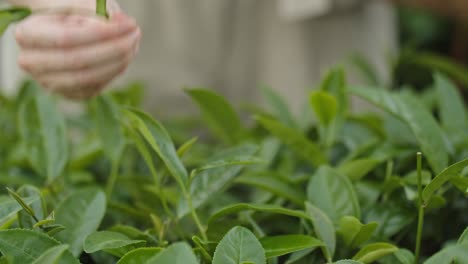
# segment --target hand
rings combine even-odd
[[[45,89],[72,99],[82,99],[91,97],[97,94],[111,81],[125,70],[137,52],[141,35],[141,31],[134,20],[120,11],[115,1],[108,1],[108,8],[110,15],[109,21],[95,16],[83,14],[83,10],[95,10],[95,0],[66,1],[72,10],[70,14],[60,13],[54,13],[55,8],[64,6],[56,5],[48,8],[53,12],[39,12],[33,15],[18,25],[16,31],[16,38],[20,48],[19,65],[41,84]]]

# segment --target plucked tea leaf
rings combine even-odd
[[[96,0],[96,14],[100,16],[106,17],[106,18],[108,17],[107,8],[107,1],[105,0]]]
[[[14,7],[12,8],[0,10],[0,37],[8,27],[12,23],[20,21],[25,18],[31,14],[31,10],[27,8],[21,7]]]
[[[319,239],[325,243],[325,245],[322,249],[324,255],[328,262],[332,262],[331,261],[335,252],[336,246],[336,238],[335,229],[333,224],[329,217],[322,211],[318,208],[306,201],[306,211],[307,215],[311,218],[313,225],[315,233]]]
[[[308,184],[307,191],[308,200],[327,214],[334,223],[337,223],[342,217],[347,215],[354,216],[359,219],[360,217],[360,209],[357,197],[354,188],[349,179],[335,170],[327,166],[321,166],[311,178]]]
[[[432,115],[419,100],[408,94],[394,94],[381,89],[361,87],[351,87],[350,91],[354,94],[372,103],[390,113],[405,122],[410,128],[420,145],[421,149],[428,161],[432,169],[437,173],[443,170],[448,165],[448,149],[445,141],[444,134]]]
[[[181,242],[177,243],[174,243],[166,249],[162,251],[157,255],[153,257],[144,263],[151,264],[199,264],[192,250],[188,244]]]
[[[133,250],[124,255],[117,263],[118,264],[148,264],[150,259],[157,256],[164,249],[160,248],[140,248]]]
[[[293,150],[302,158],[310,163],[311,165],[318,166],[327,162],[326,158],[320,149],[318,145],[308,139],[299,131],[289,127],[273,119],[266,117],[257,117],[258,122],[267,130],[272,134],[278,138],[285,144]]]
[[[92,253],[103,250],[118,256],[122,256],[134,247],[144,246],[147,242],[144,240],[133,240],[124,234],[110,231],[102,231],[93,233],[85,238],[83,248],[86,253]]]
[[[171,138],[165,128],[160,123],[153,119],[147,114],[137,110],[127,110],[126,113],[129,118],[134,121],[134,126],[141,134],[163,161],[181,188],[186,189],[186,185],[188,181],[188,173],[182,162],[179,158]]]
[[[48,250],[60,245],[59,242],[43,233],[30,230],[17,229],[7,230],[0,231],[0,252],[9,259],[9,264],[18,264],[33,263],[43,255]],[[79,263],[72,255],[69,251],[65,251],[60,259],[59,264],[75,264]]]
[[[83,243],[86,237],[97,230],[104,216],[106,209],[106,198],[104,193],[97,189],[92,188],[75,191],[58,205],[55,211],[56,224],[63,225],[66,229],[55,235],[56,238],[61,241],[70,245],[70,250],[74,256],[79,256],[83,249]]]
[[[371,263],[389,254],[395,253],[398,249],[398,248],[391,244],[385,243],[372,243],[374,244],[369,244],[363,247],[353,258],[355,260],[360,261],[367,264],[367,263]]]
[[[102,95],[94,98],[90,104],[92,114],[97,133],[102,143],[102,146],[105,153],[111,160],[115,162],[121,157],[126,143],[124,135],[122,130],[120,113],[117,105],[110,96]]]
[[[458,176],[464,168],[468,166],[468,159],[466,159],[452,165],[445,169],[432,180],[424,189],[422,195],[424,203],[428,203],[431,197],[434,193],[436,191],[444,184],[452,178]]]
[[[215,251],[213,259],[213,264],[242,264],[247,262],[255,264],[266,264],[265,252],[261,244],[252,232],[246,228],[238,226],[230,230],[219,243]]]
[[[280,236],[266,237],[259,239],[265,251],[267,258],[277,257],[295,252],[306,249],[314,249],[317,247],[324,246],[323,242],[313,237],[304,235],[284,235]]]
[[[66,255],[69,246],[67,245],[59,245],[54,247],[53,247],[44,252],[39,258],[35,260],[32,264],[58,264],[63,263],[62,258],[65,253]],[[75,261],[71,263],[76,263],[79,261],[73,260]],[[67,253],[70,254],[70,252]]]
[[[225,98],[210,90],[196,89],[190,89],[185,92],[197,103],[201,110],[204,117],[213,130],[213,132],[223,140],[230,143],[237,143],[243,136],[245,132],[239,117],[231,105]]]

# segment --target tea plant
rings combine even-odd
[[[202,89],[189,89],[185,92],[199,107],[208,130],[199,119],[158,121],[138,108],[142,92],[138,84],[108,93],[83,103],[80,113],[67,114],[56,106],[58,99],[46,94],[33,82],[25,82],[16,98],[0,97],[0,145],[0,183],[6,194],[0,197],[0,263],[179,263],[186,264],[209,263],[217,264],[316,263],[420,263],[435,264],[468,263],[468,177],[468,122],[466,106],[452,81],[442,74],[435,73],[433,86],[420,95],[406,89],[395,92],[378,86],[348,86],[343,70],[337,68],[330,71],[318,88],[311,92],[302,118],[294,116],[278,94],[269,89],[262,90],[271,110],[251,106],[252,116],[249,127],[227,100],[213,91]],[[351,112],[350,96],[356,96],[375,105],[367,112]]]

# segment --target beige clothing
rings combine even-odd
[[[121,84],[134,79],[146,81],[148,90],[145,103],[146,107],[163,115],[169,111],[179,113],[187,112],[187,105],[192,105],[183,92],[183,87],[206,87],[216,89],[236,102],[259,102],[258,86],[267,85],[281,92],[288,101],[297,109],[304,99],[304,89],[314,87],[328,67],[343,61],[350,52],[361,52],[382,68],[385,66],[385,53],[395,49],[396,36],[393,13],[387,2],[383,0],[188,0],[148,0],[146,1],[121,1],[123,8],[136,17],[142,27],[143,37],[139,55],[123,78],[118,79]]]

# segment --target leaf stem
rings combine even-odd
[[[118,175],[119,163],[120,158],[116,158],[118,159],[113,160],[111,166],[111,170],[110,175],[107,182],[106,189],[106,196],[108,200],[110,200],[115,184],[117,180]]]
[[[417,156],[417,165],[418,187],[418,218],[417,233],[416,238],[415,255],[415,259],[414,263],[416,264],[420,261],[419,260],[421,245],[422,235],[424,220],[424,206],[422,196],[422,153],[418,151]]]
[[[96,0],[96,14],[103,17],[108,18],[107,7],[107,1],[105,0]]]

